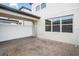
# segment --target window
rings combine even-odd
[[[53,18],[52,24],[52,28],[53,32],[60,32],[60,18],[55,18],[54,20]]]
[[[51,26],[46,26],[45,28],[46,30],[44,31],[51,31]]]
[[[62,32],[72,32],[72,25],[62,25]]]
[[[46,7],[46,3],[42,3],[41,5],[41,9],[42,9]]]
[[[45,20],[45,31],[51,31],[56,32],[60,32],[60,28],[62,32],[66,32],[71,33],[73,32],[73,15],[67,15],[69,16],[57,17],[52,19],[51,17],[51,20],[47,20],[49,19]],[[61,20],[60,21],[60,19],[61,19]],[[51,24],[51,22],[52,22],[52,23]],[[61,23],[60,24],[60,22],[61,22]]]
[[[36,11],[40,11],[38,10],[42,9],[46,7],[46,3],[42,3],[41,5],[36,6]]]
[[[45,20],[45,31],[51,31],[51,21],[49,20]]]
[[[39,5],[37,6],[36,7],[36,11],[40,10],[40,5]]]
[[[47,25],[51,25],[51,21],[49,20],[45,20],[45,24]]]
[[[73,24],[72,26],[73,22],[73,18],[72,15],[68,15],[70,16],[66,16],[62,17],[62,32],[72,32],[73,30],[72,31]]]

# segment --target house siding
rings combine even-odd
[[[73,44],[79,45],[79,4],[77,3],[48,3],[46,4],[46,8],[42,9],[38,10],[40,11],[35,11],[35,8],[36,6],[42,4],[40,3],[36,4],[33,4],[32,7],[33,7],[32,10],[33,13],[41,17],[40,19],[37,23],[37,33],[38,37],[46,39],[49,39],[63,42]],[[45,19],[56,17],[64,16],[67,15],[71,15],[69,14],[73,14],[73,33],[58,32],[46,32],[45,29]]]

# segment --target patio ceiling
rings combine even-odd
[[[9,7],[4,5],[0,4],[0,16],[2,17],[6,17],[10,18],[23,20],[32,21],[36,21],[40,19],[40,17],[32,14],[30,13],[25,12],[12,8]]]

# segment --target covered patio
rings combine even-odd
[[[5,17],[8,19],[4,19],[2,20],[6,20],[10,21],[8,20],[16,22],[18,21],[14,20],[16,21],[10,19],[16,19],[20,20],[31,21],[33,25],[32,28],[32,36],[28,37],[26,37],[14,39],[2,41],[0,41],[0,55],[3,56],[28,56],[26,55],[31,56],[68,56],[77,55],[75,56],[79,55],[79,47],[75,47],[74,45],[60,42],[46,39],[37,38],[37,23],[40,18],[40,17],[33,14],[29,13],[26,12],[26,13],[22,11],[11,8],[3,5],[0,5],[0,17]]]
[[[15,9],[4,5],[0,4],[0,17],[4,17],[2,18],[1,19],[9,21],[13,21],[17,22],[17,20],[21,20],[28,21],[32,22],[33,26],[32,24],[32,36],[36,36],[37,35],[36,31],[37,32],[36,28],[36,24],[37,22],[40,18],[40,17],[33,14],[32,13],[24,12],[20,10]],[[18,19],[16,20],[11,20],[13,19]],[[5,19],[6,18],[8,19]]]

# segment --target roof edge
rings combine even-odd
[[[8,10],[14,12],[25,15],[32,17],[39,19],[40,19],[40,17],[29,13],[26,13],[22,11],[12,8],[2,4],[0,4],[0,9],[3,9]]]

